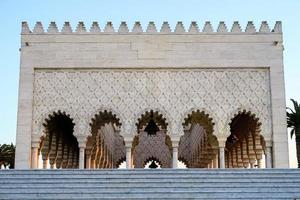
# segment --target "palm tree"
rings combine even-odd
[[[15,146],[12,144],[8,145],[6,144],[2,144],[4,145],[0,145],[0,170],[3,165],[6,169],[7,165],[10,168],[14,168],[15,149]]]
[[[294,110],[288,107],[287,110],[287,126],[290,128],[292,128],[291,132],[291,136],[292,138],[295,133],[296,143],[297,156],[298,164],[298,168],[300,168],[300,104],[298,104],[298,102],[292,99],[290,100],[292,101],[294,106]]]

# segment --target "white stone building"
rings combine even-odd
[[[283,71],[283,47],[281,22],[277,22],[271,31],[266,21],[256,29],[252,22],[247,23],[246,30],[242,30],[238,22],[234,22],[230,29],[222,21],[216,29],[207,21],[201,30],[195,21],[186,29],[180,21],[173,30],[166,21],[159,32],[152,21],[144,31],[139,22],[134,24],[131,32],[124,21],[116,31],[110,21],[102,28],[94,21],[89,31],[81,21],[74,31],[67,21],[60,32],[54,22],[50,23],[47,32],[38,21],[33,30],[29,29],[27,23],[23,21],[21,39],[20,84],[16,150],[16,169],[39,168],[117,168],[121,162],[126,161],[127,168],[143,168],[148,161],[154,161],[162,167],[176,167],[178,159],[191,168],[234,168],[267,167],[284,168],[289,166],[286,124],[284,80]],[[39,158],[43,159],[43,166],[39,166]]]

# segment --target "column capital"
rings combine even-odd
[[[34,148],[39,148],[40,144],[40,135],[36,134],[34,134],[30,137],[32,137],[31,146]]]
[[[132,147],[133,139],[134,139],[134,135],[132,135],[126,134],[128,135],[123,135],[124,140],[125,144],[125,147]]]
[[[223,138],[217,138],[219,145],[219,147],[225,148],[227,139]]]
[[[171,143],[172,141],[172,146],[173,148],[176,147],[178,148],[181,135],[170,135]]]
[[[78,141],[79,148],[86,148],[87,136],[85,135],[80,135],[76,136],[76,137]]]
[[[127,148],[131,148],[132,146],[133,140],[124,140],[125,144],[126,149]]]

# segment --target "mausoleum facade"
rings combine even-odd
[[[264,21],[257,30],[252,22],[248,22],[243,31],[238,22],[234,22],[230,29],[221,21],[216,29],[207,21],[201,29],[195,21],[187,28],[179,21],[173,31],[165,21],[159,32],[152,21],[144,30],[139,22],[134,23],[131,32],[124,21],[117,30],[110,21],[102,29],[96,21],[88,31],[83,22],[79,22],[74,31],[67,21],[60,31],[52,21],[46,31],[38,21],[32,31],[26,22],[22,22],[19,101],[16,152],[16,168],[79,168],[83,169],[118,168],[122,162],[126,162],[126,168],[144,168],[147,163],[151,162],[163,168],[178,168],[178,160],[190,168],[240,168],[269,167],[279,168],[288,167],[288,147],[285,112],[285,98],[283,68],[283,47],[281,22],[276,22],[273,29]]]

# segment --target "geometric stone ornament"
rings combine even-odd
[[[271,134],[269,80],[269,70],[264,68],[254,69],[227,69],[153,69],[146,69],[142,71],[136,69],[116,70],[95,69],[87,71],[83,70],[36,70],[34,76],[34,96],[33,127],[34,133],[42,133],[42,125],[45,119],[51,112],[59,110],[66,112],[75,122],[74,135],[90,134],[89,125],[90,121],[100,108],[111,110],[116,114],[122,124],[121,129],[121,134],[136,134],[136,124],[139,117],[146,111],[152,110],[160,112],[166,118],[168,125],[167,134],[183,134],[182,122],[192,110],[204,110],[214,121],[217,130],[224,130],[213,134],[217,135],[228,134],[231,118],[241,110],[249,111],[257,116],[262,124],[262,136],[269,138]]]

